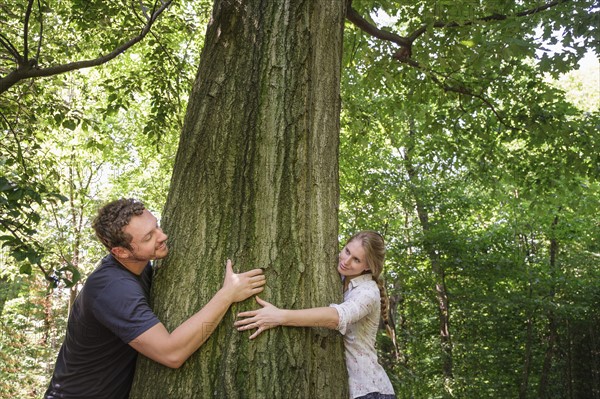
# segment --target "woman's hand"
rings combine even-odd
[[[252,339],[256,338],[259,334],[268,329],[284,324],[284,316],[285,310],[280,309],[269,303],[261,299],[257,295],[256,300],[262,307],[262,308],[256,310],[243,312],[237,315],[238,318],[245,318],[235,322],[234,325],[238,331],[243,331],[256,328],[258,329],[248,338]]]

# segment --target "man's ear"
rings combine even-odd
[[[128,258],[130,255],[130,251],[127,249],[123,247],[115,247],[111,249],[111,253],[117,258]]]

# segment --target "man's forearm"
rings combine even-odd
[[[178,368],[207,340],[216,328],[233,302],[231,298],[222,288],[204,307],[179,326],[170,334],[161,322],[142,334],[129,343],[134,349],[149,358],[171,368]]]
[[[202,345],[207,340],[217,327],[233,302],[223,290],[219,290],[205,306],[173,331],[170,335],[171,344],[174,350],[182,359],[182,363]]]

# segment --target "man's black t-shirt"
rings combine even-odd
[[[150,262],[139,277],[119,264],[112,255],[107,255],[101,262],[100,266],[90,275],[76,299],[69,317],[65,339],[59,352],[53,376],[45,395],[46,399],[63,398],[127,398],[131,387],[137,356],[137,352],[127,344],[160,321],[149,307],[148,300],[152,274]]]

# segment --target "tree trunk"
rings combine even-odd
[[[519,399],[527,399],[527,394],[528,388],[531,369],[532,353],[532,342],[533,338],[532,333],[533,328],[532,324],[533,322],[531,318],[528,318],[526,325],[527,326],[526,333],[524,360],[523,370],[521,374],[521,381],[519,385]]]
[[[571,320],[567,319],[565,320],[566,327],[566,335],[567,339],[566,348],[566,354],[567,366],[565,372],[566,376],[565,377],[567,387],[566,391],[568,392],[567,399],[574,399],[574,379],[573,368],[574,364],[573,349],[573,338],[571,328]]]
[[[590,350],[589,352],[591,367],[590,373],[591,377],[591,390],[590,399],[596,399],[600,398],[600,339],[598,335],[600,324],[600,319],[597,314],[591,321],[589,331]]]
[[[450,391],[453,380],[453,354],[452,341],[450,331],[450,315],[448,294],[445,282],[445,271],[440,259],[439,254],[435,247],[434,243],[429,237],[431,234],[431,228],[429,220],[429,212],[421,196],[418,192],[413,192],[418,218],[423,232],[424,238],[423,247],[429,259],[435,282],[435,293],[438,304],[439,330],[441,347],[442,369],[446,393]],[[404,154],[404,162],[409,181],[412,187],[420,187],[418,172],[413,165],[411,152],[413,148],[409,145]],[[410,135],[413,136],[413,121],[408,121],[411,125],[410,130]]]
[[[550,309],[547,313],[548,323],[548,328],[547,347],[545,352],[543,364],[541,372],[540,381],[538,392],[538,398],[543,399],[549,396],[548,391],[551,376],[550,376],[552,365],[554,360],[558,337],[557,322],[554,312]],[[554,279],[557,273],[557,264],[556,260],[558,253],[558,243],[555,232],[558,221],[558,216],[555,216],[551,228],[552,236],[550,242],[550,276]],[[554,281],[552,281],[550,288],[549,296],[550,302],[554,300],[556,293]]]
[[[69,169],[69,198],[71,222],[71,233],[74,239],[73,239],[71,255],[71,265],[75,270],[79,270],[79,259],[81,242],[82,220],[81,216],[85,212],[82,205],[79,209],[75,204],[76,191],[75,186],[76,182],[75,178],[76,174],[74,171],[75,153],[71,157],[71,163]],[[68,308],[68,313],[70,313],[78,293],[78,285],[74,284],[70,289],[70,292]],[[73,274],[71,273],[70,277],[73,278]]]
[[[525,340],[523,369],[521,375],[521,381],[519,385],[519,399],[526,399],[528,396],[529,383],[532,366],[534,339],[535,312],[528,311],[526,322],[526,340]],[[522,244],[525,249],[525,259],[530,259],[531,256],[535,251],[533,236],[531,239],[533,245],[529,245],[529,237],[525,235],[520,235],[520,239],[522,240]],[[533,293],[533,283],[530,276],[528,279],[528,285],[527,298],[532,301]],[[527,262],[525,267],[531,267]]]
[[[267,287],[261,297],[281,307],[298,308],[322,306],[341,301],[341,286],[337,271],[338,150],[340,101],[339,90],[345,1],[252,1],[236,2],[215,0],[212,20],[208,27],[198,75],[191,94],[162,223],[164,230],[169,234],[170,254],[159,266],[153,285],[153,307],[159,318],[171,331],[203,306],[221,286],[226,258],[232,258],[236,272],[261,267],[265,269]],[[280,328],[267,331],[253,341],[248,340],[249,333],[238,333],[232,326],[236,312],[258,306],[253,299],[234,305],[212,337],[179,370],[171,370],[140,356],[131,397],[202,398],[348,398],[347,381],[341,336],[335,331],[323,329]]]

